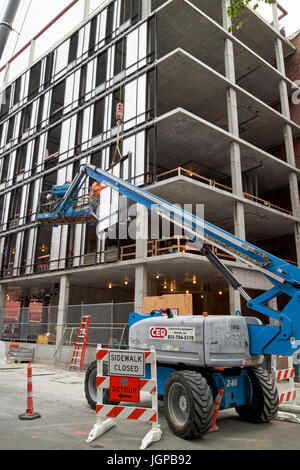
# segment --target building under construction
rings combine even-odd
[[[288,40],[280,28],[280,6],[273,5],[273,24],[269,23],[248,7],[242,14],[243,28],[231,30],[225,0],[113,0],[103,4],[91,14],[87,11],[79,27],[15,79],[6,84],[0,118],[0,251],[1,271],[0,290],[1,322],[7,322],[6,301],[15,301],[20,309],[41,305],[41,322],[61,325],[73,319],[68,316],[68,305],[103,304],[113,302],[131,304],[136,312],[142,312],[145,297],[168,295],[168,307],[176,308],[178,294],[190,296],[192,313],[231,314],[247,311],[239,293],[230,288],[221,276],[197,250],[188,244],[186,236],[160,222],[153,228],[147,210],[126,205],[126,212],[118,195],[108,190],[101,197],[99,225],[82,223],[72,226],[41,225],[36,220],[41,194],[72,180],[85,162],[109,171],[173,203],[204,206],[204,216],[206,220],[292,263],[300,264],[299,152],[300,120],[293,99],[295,92],[293,70],[298,58],[297,37]],[[219,251],[219,255],[251,296],[270,287],[263,275]],[[116,107],[119,102],[125,104],[121,127],[117,124]],[[15,322],[23,323],[29,320],[19,313]],[[92,181],[83,190],[88,195]],[[128,237],[129,227],[137,236]]]

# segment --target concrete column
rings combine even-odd
[[[87,21],[89,16],[90,6],[90,0],[85,0],[84,3],[83,20],[83,22]]]
[[[142,18],[141,18],[142,20],[148,17],[151,12],[151,0],[141,0],[142,5],[141,10],[141,14]]]
[[[230,145],[230,157],[231,173],[233,194],[243,198],[242,174],[240,146],[235,142]],[[227,93],[228,128],[228,131],[236,137],[239,137],[239,123],[237,101],[237,95],[236,90],[229,86]],[[234,83],[236,82],[235,71],[233,41],[229,38],[225,38],[225,45],[224,57],[225,61],[225,76]],[[246,238],[245,230],[244,207],[243,203],[236,201],[234,211],[234,227],[235,235],[242,239]],[[227,13],[227,9],[231,2],[227,1],[221,0],[222,7],[223,27],[228,31],[229,27],[231,27],[231,22]]]
[[[240,311],[241,313],[241,299],[239,291],[235,290],[230,286],[229,287],[229,295],[230,311],[230,315],[234,315],[235,316],[237,311]]]
[[[136,220],[136,259],[147,258],[148,234],[148,211],[146,207],[137,203]]]
[[[5,309],[7,294],[7,284],[0,284],[0,335],[2,334],[4,317]]]
[[[34,39],[31,41],[29,57],[28,66],[31,67],[34,61],[34,57],[36,41]]]
[[[57,328],[56,343],[56,347],[59,346],[62,339],[62,335],[65,324],[67,319],[67,315],[69,302],[70,280],[69,275],[64,275],[61,277],[60,284],[59,301],[58,305]]]
[[[148,234],[148,211],[146,207],[139,204],[137,205],[136,226],[136,259],[143,259],[147,258]],[[136,266],[135,273],[135,301],[134,299],[136,313],[143,313],[143,299],[147,296],[148,288],[148,278],[146,264],[142,263]]]
[[[138,313],[143,313],[143,302],[144,298],[147,296],[148,290],[147,292],[148,286],[148,280],[147,269],[145,264],[141,264],[137,266],[136,265],[135,274],[135,300],[134,298],[135,312]]]
[[[291,172],[289,178],[290,196],[291,200],[292,212],[295,217],[300,218],[299,190],[297,177],[296,173]],[[291,166],[296,166],[294,143],[292,129],[289,124],[284,124],[283,129],[286,154],[287,161]],[[281,107],[281,111],[284,117],[291,119],[287,84],[284,79],[279,81],[279,88]],[[278,69],[281,74],[285,75],[285,66],[282,41],[280,38],[276,38],[275,43],[276,64]],[[294,233],[295,237],[296,250],[298,265],[300,267],[300,223],[295,223]],[[273,17],[273,23],[276,30],[279,34],[280,29],[279,24],[277,2],[272,5]]]

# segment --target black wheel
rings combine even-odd
[[[86,373],[85,378],[85,395],[88,402],[92,409],[96,410],[97,398],[96,378],[97,376],[97,361],[93,361],[89,366]],[[120,402],[109,402],[109,390],[104,388],[103,393],[103,404],[111,404],[116,405]],[[108,375],[108,365],[104,361],[103,366],[103,375],[106,376]]]
[[[274,418],[278,411],[279,405],[279,397],[276,383],[271,375],[265,370],[260,367],[258,368],[248,368],[249,377],[252,387],[253,396],[251,405],[244,405],[236,408],[237,412],[242,419],[248,422],[257,423],[268,422]]]
[[[211,426],[213,418],[213,400],[210,389],[206,381],[201,374],[193,371],[182,371],[178,372],[174,372],[169,378],[166,384],[164,398],[164,403],[165,415],[169,426],[174,434],[184,439],[193,439],[201,437],[208,432]]]

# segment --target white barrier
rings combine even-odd
[[[86,442],[92,442],[110,429],[116,425],[116,420],[130,420],[142,422],[148,422],[152,424],[152,430],[145,436],[139,449],[146,449],[151,443],[159,441],[162,435],[162,431],[158,421],[158,407],[157,386],[156,363],[156,355],[154,347],[149,351],[145,351],[141,352],[110,349],[103,349],[98,345],[96,357],[97,361],[97,376],[96,380],[97,394],[96,416],[97,421],[90,433]],[[135,387],[122,387],[130,395],[126,396],[119,393],[121,403],[123,398],[135,402],[138,398],[141,391],[147,391],[151,393],[152,403],[152,408],[146,408],[131,406],[109,405],[103,403],[103,389],[110,389],[110,397],[114,391],[112,385],[116,380],[120,380],[127,384],[134,381]],[[143,355],[144,359],[143,363],[144,368],[140,369],[138,375],[132,375],[137,373],[134,369],[135,366],[130,366],[125,360],[131,353],[133,357],[135,354]],[[111,374],[110,365],[112,363],[117,367],[118,365],[110,359],[117,357],[124,358],[124,361],[119,364],[119,370],[128,367],[126,376],[121,373],[115,373]],[[145,376],[145,365],[150,363],[151,369],[151,379],[141,379]],[[103,362],[104,360],[109,362],[109,376],[103,376]],[[120,401],[115,398],[110,401]]]
[[[295,375],[295,371],[293,365],[293,356],[288,357],[288,369],[283,369],[277,370],[276,364],[277,358],[282,358],[285,356],[272,356],[272,366],[276,379],[277,383],[288,379],[289,388],[288,390],[279,392],[279,411],[275,419],[280,420],[284,420],[291,421],[295,423],[300,424],[300,419],[293,413],[300,413],[300,406],[296,406],[296,401],[297,393],[295,387],[295,383],[294,379]]]

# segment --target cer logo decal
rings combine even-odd
[[[167,337],[167,329],[165,328],[158,327],[154,327],[150,329],[150,336],[153,338],[159,339],[163,339]]]

